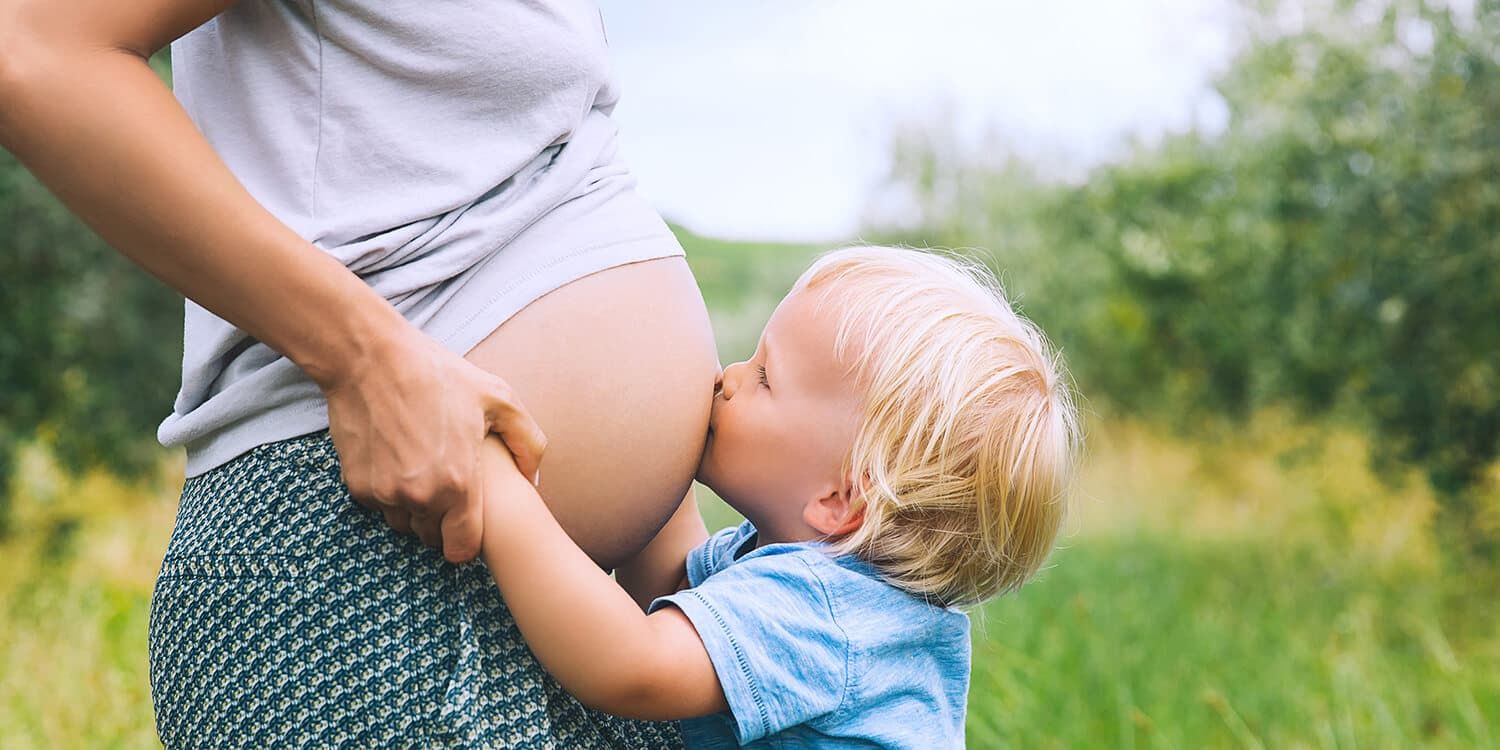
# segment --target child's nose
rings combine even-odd
[[[732,399],[739,386],[740,373],[746,365],[743,361],[727,366],[720,375],[720,394],[726,401]]]

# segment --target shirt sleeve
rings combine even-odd
[[[827,587],[805,555],[822,553],[806,550],[760,556],[745,559],[716,573],[700,585],[652,601],[650,612],[670,603],[682,610],[696,629],[713,664],[731,712],[736,737],[741,745],[837,710],[844,701],[849,673],[849,641],[838,621]]]

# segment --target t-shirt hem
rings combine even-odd
[[[669,231],[664,230],[579,250],[556,258],[513,280],[511,284],[493,293],[470,318],[451,331],[434,333],[435,337],[449,349],[465,355],[499,326],[518,312],[552,291],[591,274],[631,263],[670,257],[679,257],[685,254]]]

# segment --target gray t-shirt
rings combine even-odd
[[[173,43],[174,93],[208,140],[257,200],[311,243],[343,262],[415,324],[453,350],[464,354],[519,308],[569,281],[613,265],[683,253],[663,221],[633,190],[633,179],[616,155],[615,128],[609,117],[618,96],[609,76],[602,18],[592,2],[466,0],[436,4],[414,0],[245,0]],[[187,447],[187,476],[200,474],[260,444],[326,428],[326,403],[317,387],[290,361],[189,300],[186,304],[182,389],[157,434],[162,445]]]

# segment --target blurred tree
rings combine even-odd
[[[913,195],[922,220],[895,239],[994,247],[996,265],[1025,310],[1060,342],[1078,379],[1095,404],[1190,425],[1206,412],[1236,420],[1267,404],[1291,403],[1305,414],[1353,418],[1372,431],[1376,466],[1419,465],[1445,500],[1441,521],[1450,538],[1481,557],[1500,562],[1500,515],[1477,507],[1478,488],[1500,451],[1500,1],[1482,0],[1463,13],[1416,1],[1258,3],[1241,53],[1215,87],[1230,113],[1223,133],[1182,133],[1091,173],[1082,185],[1044,183],[1019,166],[956,150],[938,133],[898,141],[894,180]]]
[[[108,247],[40,185],[13,156],[0,150],[0,321],[0,469],[0,534],[8,528],[16,452],[22,443],[40,437],[64,467],[75,472],[98,466],[128,477],[145,477],[162,456],[151,437],[175,397],[181,361],[182,298]],[[168,75],[165,52],[152,61],[159,74]]]

